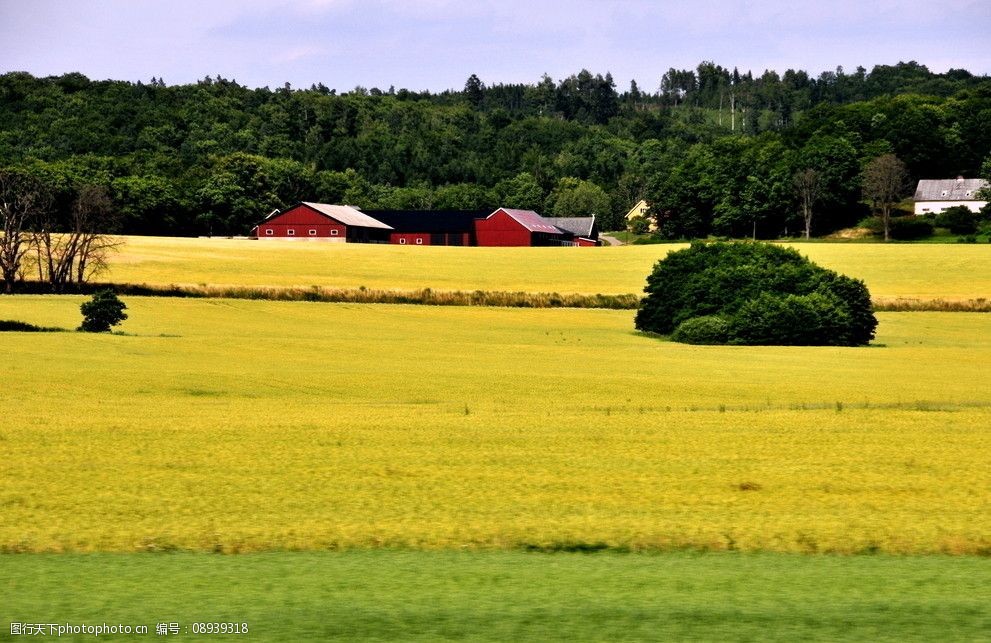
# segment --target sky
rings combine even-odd
[[[759,74],[766,70],[804,69],[814,76],[842,65],[845,70],[915,60],[936,72],[962,67],[976,74],[991,74],[991,0],[693,0],[247,0],[0,0],[0,73],[23,70],[40,77],[78,71],[93,79],[142,80],[160,77],[168,84],[184,84],[217,74],[251,87],[308,87],[318,82],[343,92],[356,86],[436,91],[461,88],[473,72],[486,83],[536,83],[545,72],[557,81],[585,68],[595,73],[611,72],[621,91],[635,78],[642,90],[655,91],[667,68],[694,68],[703,60]]]

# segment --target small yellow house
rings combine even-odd
[[[656,221],[650,215],[650,205],[642,199],[626,214],[627,228],[631,228],[633,220],[639,218],[646,220],[648,223],[648,230],[653,233],[658,229]]]

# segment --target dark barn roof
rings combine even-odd
[[[491,210],[444,210],[428,211],[406,210],[362,210],[365,214],[392,227],[396,233],[474,233],[474,219],[487,217]]]
[[[598,235],[595,223],[595,216],[591,217],[550,217],[548,219],[552,224],[561,229],[580,237],[595,239]]]

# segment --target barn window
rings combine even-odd
[[[339,234],[339,230],[335,229],[332,229],[331,232],[331,236],[338,236]]]
[[[265,233],[268,237],[269,236],[273,235],[273,230],[269,228],[270,229],[265,229]]]
[[[317,230],[315,229],[310,229],[307,233],[311,236],[316,236],[317,232]]]
[[[416,244],[418,245],[422,245],[423,241],[423,239],[418,237],[417,239],[416,237]]]
[[[288,229],[287,231],[287,235],[290,236],[295,236],[295,230],[293,229]]]
[[[401,238],[400,237],[399,242],[401,245],[405,245],[406,244],[406,240],[405,238]]]

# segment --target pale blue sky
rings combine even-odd
[[[557,81],[584,68],[601,73],[611,71],[622,91],[634,77],[643,89],[655,90],[668,67],[694,68],[702,59],[760,74],[764,69],[805,69],[814,75],[842,64],[847,70],[914,59],[939,73],[955,66],[980,74],[991,74],[991,0],[742,0],[677,2],[660,0],[581,0],[554,2],[538,0],[101,0],[0,0],[0,72],[25,71],[40,76],[79,71],[94,79],[147,80],[156,75],[175,85],[219,74],[248,85],[308,87],[316,81],[345,92],[356,85],[437,90],[462,87],[468,75],[476,72],[484,82],[536,82],[545,71]]]

